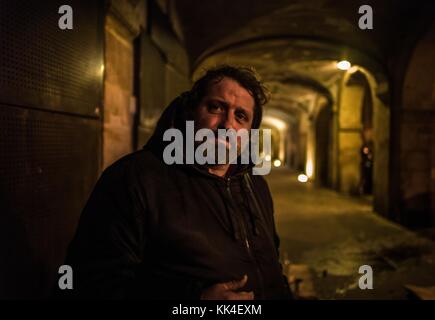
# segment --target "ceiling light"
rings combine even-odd
[[[337,68],[341,70],[348,70],[351,66],[350,62],[346,60],[343,60],[337,63]]]

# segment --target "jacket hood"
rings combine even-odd
[[[187,91],[173,100],[163,112],[159,120],[152,136],[143,149],[148,149],[157,157],[163,161],[163,152],[165,147],[172,142],[163,141],[163,136],[166,130],[172,128],[177,128],[182,132],[184,137],[185,128],[187,120],[193,120],[193,116],[190,112],[188,106],[189,97]],[[249,173],[255,164],[251,162],[250,164],[240,164],[240,158],[237,162],[229,171],[229,174],[225,177],[219,177],[208,172],[205,166],[197,164],[187,164],[177,165],[182,168],[191,172],[205,176],[215,180],[230,178],[235,177],[240,178],[240,186],[246,191],[250,198],[249,205],[249,210],[253,216],[253,222],[255,234],[258,234],[257,220],[261,220],[261,210],[259,206],[252,208],[253,204],[258,202],[251,186],[252,182]],[[241,232],[241,228],[240,224],[235,217],[234,208],[229,204],[227,208],[233,231],[233,235],[235,239],[239,239]],[[224,198],[227,197],[226,192],[222,192]],[[226,199],[226,203],[231,203],[230,199]]]

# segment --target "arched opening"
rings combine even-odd
[[[339,114],[339,182],[340,190],[344,192],[356,195],[371,194],[373,189],[373,170],[374,148],[373,125],[373,103],[370,85],[366,77],[362,72],[358,70],[345,77],[340,99]]]
[[[269,112],[264,115],[263,119],[261,129],[267,129],[271,130],[271,134],[272,146],[270,155],[263,155],[270,157],[269,161],[272,161],[272,166],[277,167],[288,166],[288,155],[287,150],[289,141],[289,135],[288,131],[289,127],[288,123],[281,118]]]

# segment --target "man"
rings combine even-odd
[[[95,187],[82,213],[75,237],[70,245],[65,263],[71,266],[74,272],[74,289],[62,291],[67,296],[86,298],[214,299],[287,299],[291,297],[287,282],[278,259],[279,239],[275,230],[272,199],[265,180],[260,176],[252,174],[252,164],[243,165],[231,163],[198,165],[194,164],[166,164],[163,155],[165,148],[170,143],[163,140],[164,133],[171,128],[185,129],[187,120],[194,120],[195,130],[207,128],[216,132],[220,129],[231,129],[235,130],[259,128],[262,115],[262,108],[267,100],[263,87],[250,69],[224,66],[210,70],[194,84],[192,90],[175,99],[161,116],[154,134],[143,149],[121,159],[105,170]]]

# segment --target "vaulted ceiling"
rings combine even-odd
[[[395,55],[402,39],[408,34],[416,31],[416,25],[424,19],[431,19],[425,6],[431,1],[418,0],[408,1],[396,0],[348,1],[336,0],[216,0],[212,1],[190,0],[172,1],[172,16],[178,32],[186,47],[191,64],[194,77],[205,67],[221,63],[230,63],[254,66],[274,93],[271,104],[295,112],[310,108],[310,104],[316,95],[331,99],[328,89],[343,73],[336,68],[336,62],[344,58],[368,70],[379,81],[385,81],[389,59]],[[370,5],[373,10],[373,30],[361,30],[358,26],[358,21],[361,16],[358,10],[361,5]]]

